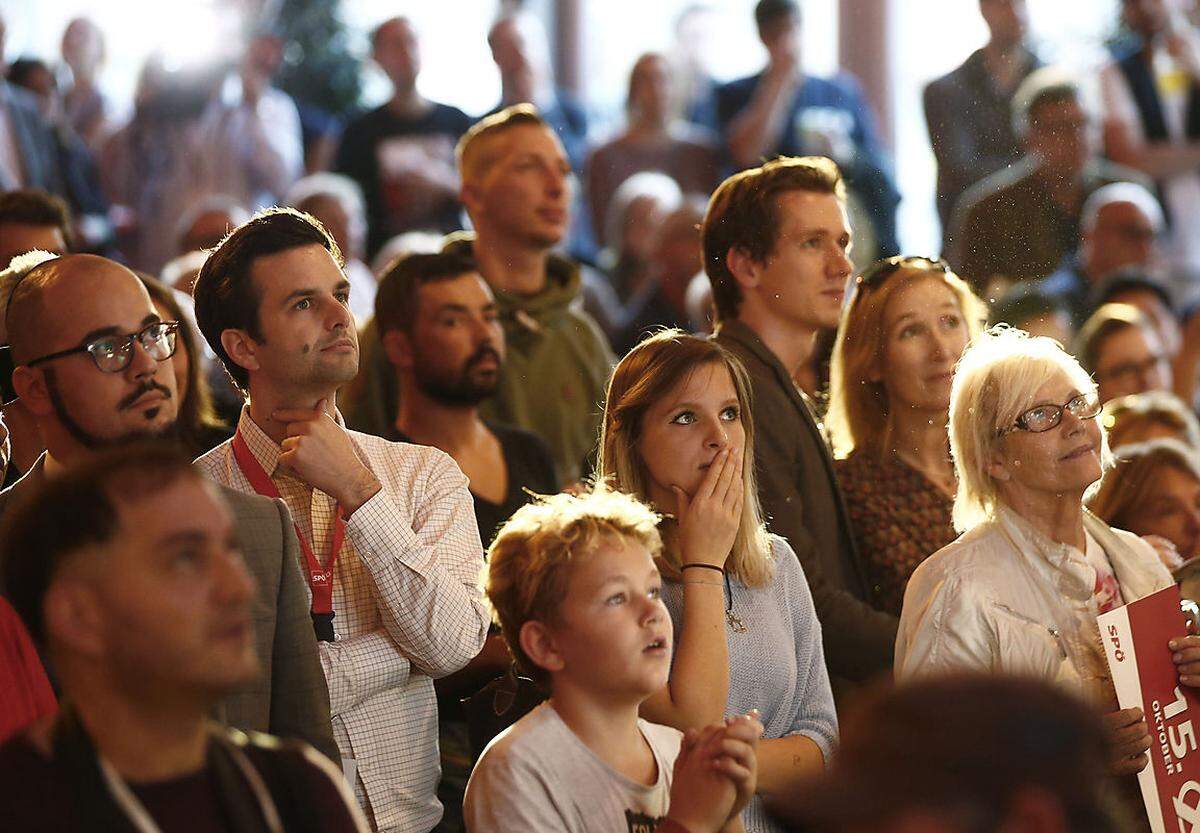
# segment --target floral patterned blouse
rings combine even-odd
[[[883,457],[857,449],[846,458],[835,462],[836,474],[846,502],[852,529],[871,589],[873,605],[897,616],[901,613],[904,593],[909,578],[920,562],[957,538],[951,519],[952,499],[936,488],[927,478],[894,455]]]

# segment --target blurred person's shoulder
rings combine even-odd
[[[3,829],[33,833],[81,829],[86,825],[74,798],[76,790],[65,768],[50,756],[48,734],[38,729],[31,729],[13,737],[0,746],[0,804]]]

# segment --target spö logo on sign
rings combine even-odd
[[[1108,630],[1109,639],[1112,643],[1114,647],[1114,657],[1117,662],[1123,662],[1125,658],[1125,654],[1121,648],[1118,633],[1118,627],[1115,625],[1109,625]]]

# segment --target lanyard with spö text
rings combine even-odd
[[[317,558],[312,546],[306,540],[299,527],[295,525],[296,534],[305,558],[308,579],[312,595],[311,615],[318,640],[334,642],[332,595],[334,570],[345,535],[345,521],[343,509],[338,505],[331,540],[329,557],[324,567]],[[239,431],[234,434],[232,446],[236,462],[244,475],[258,494],[277,499],[282,496],[262,466],[253,455]]]

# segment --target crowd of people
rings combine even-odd
[[[1189,309],[1198,256],[1200,32],[1170,0],[1122,0],[1126,34],[1101,72],[1105,106],[1094,114],[1078,80],[1029,49],[1024,0],[979,0],[990,41],[925,92],[946,258],[898,254],[895,185],[867,103],[852,78],[805,75],[798,50],[801,14],[794,0],[759,0],[754,15],[769,61],[758,75],[705,89],[684,110],[669,59],[647,53],[631,68],[625,129],[594,145],[583,107],[554,86],[545,34],[533,14],[505,6],[487,40],[503,80],[503,101],[479,121],[418,94],[419,32],[403,17],[371,31],[371,56],[393,85],[387,104],[348,118],[338,140],[306,134],[305,106],[271,85],[287,45],[267,27],[254,30],[239,66],[199,95],[158,63],[144,69],[131,122],[113,131],[97,81],[103,31],[82,17],[62,37],[68,83],[38,59],[14,60],[0,86],[0,316],[5,488],[0,494],[0,768],[5,822],[22,830],[613,831],[962,830],[1117,831],[1146,820],[1135,783],[1152,743],[1144,714],[1119,705],[1095,624],[1099,615],[1174,585],[1200,562],[1200,315]],[[1200,688],[1200,642],[1180,618],[1168,646],[1182,686]]]

